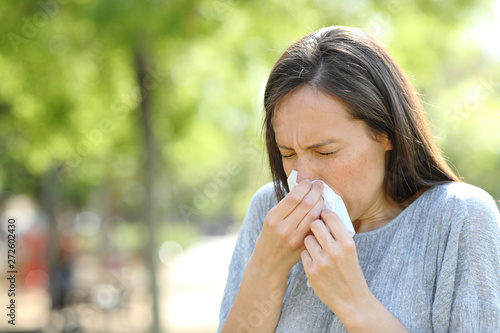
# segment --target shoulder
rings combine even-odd
[[[497,207],[493,199],[490,194],[480,188],[469,184],[456,182],[451,182],[445,184],[433,186],[420,195],[410,207],[407,218],[413,222],[417,221],[420,226],[426,226],[431,233],[446,239],[452,234],[458,235],[462,234],[464,230],[488,230],[498,235],[500,228],[500,215]]]
[[[269,182],[257,190],[254,195],[250,203],[249,210],[253,212],[266,215],[269,210],[277,204],[277,200],[275,195],[274,186],[274,182]]]
[[[453,182],[433,187],[424,193],[421,208],[426,216],[440,222],[438,227],[443,228],[449,232],[455,233],[457,237],[468,237],[472,235],[476,239],[480,234],[483,238],[486,233],[488,238],[493,237],[500,242],[500,215],[495,201],[490,194],[478,187],[465,183]]]
[[[244,258],[249,259],[241,253],[251,254],[252,252],[258,237],[262,229],[265,218],[269,210],[277,204],[276,198],[274,192],[274,183],[268,183],[257,190],[251,200],[244,219],[241,226],[235,251]]]
[[[444,209],[456,209],[457,211],[468,215],[473,214],[486,214],[490,216],[498,216],[498,209],[494,200],[491,195],[482,189],[471,184],[455,182],[451,182],[446,184],[436,186],[428,190],[429,192],[430,202],[439,208]]]
[[[500,215],[494,200],[487,192],[473,185],[462,183],[450,183],[430,188],[431,197],[435,200],[434,207],[435,211],[440,211],[441,216],[448,216],[447,220],[443,222],[448,232],[442,234],[438,247],[440,257],[437,281],[437,300],[433,305],[445,325],[452,325],[446,330],[453,331],[463,331],[459,328],[469,327],[468,331],[494,332],[489,325],[496,326],[500,317],[500,295],[498,287],[500,283]]]
[[[446,195],[446,197],[451,198],[474,199],[472,200],[478,199],[487,200],[485,201],[493,200],[490,194],[482,189],[476,186],[467,183],[457,182],[451,182],[434,187],[439,192]]]

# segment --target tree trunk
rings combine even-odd
[[[54,212],[57,200],[57,195],[56,190],[58,183],[55,174],[50,170],[41,177],[39,192],[39,200],[42,210],[46,215],[49,224],[48,227],[48,247],[47,256],[50,278],[49,291],[52,303],[52,309],[61,307],[61,289],[57,282],[60,275],[60,265],[61,261],[60,244],[60,235],[56,220],[56,217]]]
[[[143,184],[146,195],[144,201],[143,220],[147,227],[149,239],[145,253],[146,261],[150,279],[150,290],[152,297],[153,304],[152,305],[153,323],[151,328],[151,332],[156,333],[160,333],[159,312],[159,303],[157,277],[158,249],[155,235],[157,231],[156,223],[153,214],[154,208],[152,195],[154,174],[154,139],[150,124],[150,99],[149,92],[150,88],[147,83],[149,78],[147,71],[147,52],[144,47],[139,46],[135,51],[135,56],[137,73],[137,77],[140,89],[141,99],[139,113],[140,128],[143,136],[143,156],[140,157],[143,162]]]

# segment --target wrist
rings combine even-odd
[[[273,264],[266,260],[263,260],[254,255],[252,255],[247,265],[247,269],[250,269],[254,278],[262,279],[273,285],[278,285],[284,282],[286,284],[290,272],[290,268],[281,265],[277,265]]]
[[[364,332],[368,331],[373,332],[381,332],[385,333],[390,332],[409,332],[403,324],[370,292],[369,295],[367,295],[355,302],[350,303],[342,314],[342,319],[339,315],[339,318],[349,332]]]
[[[330,307],[344,325],[349,332],[358,332],[364,328],[369,327],[370,321],[378,318],[372,318],[371,314],[378,309],[379,306],[383,306],[367,287],[367,291],[358,294],[354,297],[345,302],[336,305],[334,310]]]

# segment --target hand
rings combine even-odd
[[[311,230],[313,234],[306,237],[304,242],[306,249],[302,252],[301,256],[306,275],[312,288],[320,299],[326,305],[344,322],[342,316],[352,315],[351,311],[355,311],[359,304],[365,300],[367,296],[372,294],[369,290],[358,260],[354,241],[345,228],[337,214],[329,210],[324,210],[321,214],[322,220],[316,220],[311,223]],[[325,223],[330,229],[331,233],[327,230]]]
[[[287,277],[291,268],[300,260],[301,253],[305,248],[304,243],[304,239],[310,231],[310,223],[319,218],[323,207],[323,200],[321,195],[324,187],[321,182],[312,183],[308,180],[304,180],[272,209],[268,213],[264,221],[262,231],[257,240],[252,259],[258,261],[259,266],[270,271],[280,273]]]

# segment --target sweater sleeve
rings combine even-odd
[[[274,197],[274,192],[272,182],[258,190],[252,199],[241,227],[233,253],[229,268],[228,276],[220,309],[219,318],[219,325],[217,333],[221,330],[237,295],[244,271],[249,260],[252,254],[258,237],[262,229],[263,222],[269,210],[276,201]]]
[[[441,313],[441,320],[435,320],[435,324],[440,321],[439,325],[434,327],[434,332],[498,332],[500,328],[500,218],[498,210],[492,198],[484,191],[477,189],[475,193],[469,193],[466,198],[461,198],[460,221],[453,221],[443,261],[442,271],[438,278],[438,289],[435,297],[446,297],[447,299],[436,300],[440,305],[449,304],[439,309],[434,308],[436,314]]]

